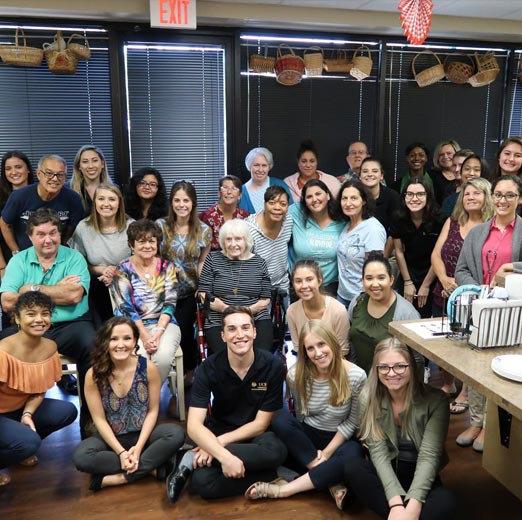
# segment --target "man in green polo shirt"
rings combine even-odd
[[[45,335],[56,342],[60,353],[74,360],[78,368],[81,390],[86,371],[89,367],[89,357],[95,334],[95,330],[90,315],[88,305],[88,294],[90,277],[86,260],[79,252],[61,245],[60,221],[57,212],[48,208],[40,208],[31,214],[27,223],[27,231],[33,246],[18,253],[9,261],[0,287],[2,307],[5,313],[12,311],[20,294],[30,291],[40,291],[51,297],[55,306],[52,316],[52,326]],[[16,328],[12,327],[2,331],[1,338],[16,332]]]

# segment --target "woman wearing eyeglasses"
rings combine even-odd
[[[166,217],[168,213],[168,206],[166,188],[162,177],[160,173],[157,169],[150,167],[146,167],[138,170],[132,176],[127,186],[125,201],[125,206],[127,214],[136,220],[146,218],[152,221]]]
[[[221,228],[225,222],[234,219],[245,219],[251,214],[238,205],[242,195],[242,185],[241,181],[237,176],[229,175],[221,178],[219,182],[218,197],[218,202],[210,207],[199,215],[200,220],[212,229],[212,234],[211,251],[220,251],[219,233]]]
[[[431,254],[440,233],[443,224],[443,220],[436,204],[431,184],[421,178],[413,178],[407,182],[401,194],[401,206],[396,218],[390,228],[390,233],[393,238],[396,257],[400,272],[400,276],[397,285],[398,290],[406,300],[413,304],[423,318],[431,317],[432,311],[432,302],[431,289],[435,279],[435,273],[431,265]]]
[[[455,280],[458,285],[471,284],[494,284],[494,278],[496,274],[503,274],[511,272],[522,272],[522,218],[515,213],[522,200],[522,180],[516,176],[508,175],[499,177],[494,183],[492,188],[494,209],[495,213],[492,219],[471,229],[464,241],[455,271]],[[472,446],[477,451],[482,451],[485,431],[485,399],[469,386],[470,427],[457,437],[456,442],[461,446]]]
[[[445,394],[439,390],[423,384],[420,371],[414,369],[414,358],[411,350],[393,337],[382,341],[377,345],[367,383],[361,394],[360,405],[361,416],[360,437],[369,449],[370,460],[355,458],[349,460],[345,467],[345,479],[348,489],[348,497],[352,493],[365,505],[382,518],[415,520],[422,519],[450,520],[455,517],[456,501],[453,493],[443,487],[438,473],[448,461],[444,448],[449,422],[449,411]]]

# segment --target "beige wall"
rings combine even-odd
[[[402,35],[398,14],[392,13],[313,8],[295,8],[277,5],[244,4],[197,1],[198,25],[239,26],[251,28],[280,28],[391,35]],[[41,0],[0,0],[0,16],[26,16],[58,18],[76,18],[109,21],[149,22],[149,0],[46,0],[44,4]],[[521,23],[508,20],[492,20],[480,18],[463,18],[443,16],[434,16],[430,36],[454,39],[482,39],[492,41],[522,42]]]

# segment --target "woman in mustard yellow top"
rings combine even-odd
[[[45,398],[45,392],[61,379],[62,373],[60,360],[55,342],[43,337],[50,326],[53,307],[51,299],[42,293],[29,291],[20,296],[15,306],[14,317],[19,329],[17,333],[0,341],[0,487],[10,483],[10,475],[3,469],[18,463],[28,466],[35,466],[38,461],[36,454],[43,439],[52,433],[72,423],[77,415],[76,407],[71,403],[58,400]]]

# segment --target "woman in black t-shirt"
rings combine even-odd
[[[415,178],[408,181],[401,193],[401,207],[390,229],[390,233],[394,240],[395,251],[400,273],[397,282],[397,291],[418,310],[422,318],[431,317],[432,299],[432,287],[436,277],[431,265],[431,254],[443,224],[443,220],[438,210],[431,185],[421,178]]]

